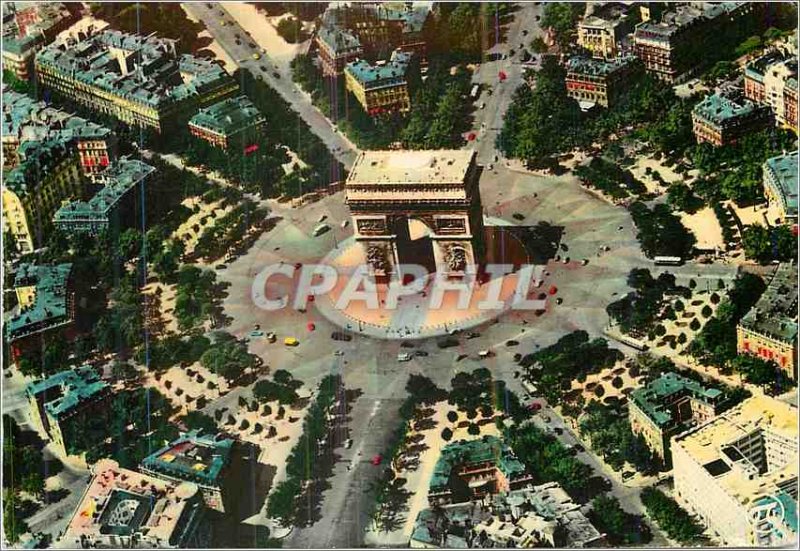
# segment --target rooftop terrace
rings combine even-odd
[[[161,473],[167,476],[183,480],[202,484],[215,486],[219,485],[219,478],[222,470],[229,460],[231,448],[234,442],[230,439],[219,439],[215,436],[209,435],[200,435],[198,431],[193,431],[183,435],[178,439],[145,458],[142,463],[142,469],[157,475]]]
[[[446,487],[453,470],[461,466],[488,462],[492,462],[507,478],[512,479],[525,473],[525,465],[515,457],[511,448],[496,437],[490,436],[483,436],[480,440],[462,440],[451,443],[444,447],[436,464],[430,484],[430,489],[436,489]]]
[[[620,57],[610,60],[605,60],[578,56],[574,56],[569,59],[567,63],[567,69],[568,73],[574,73],[580,75],[598,76],[603,77],[610,75],[630,65],[635,62],[635,58],[631,57]]]
[[[768,109],[758,105],[748,99],[738,90],[731,90],[724,92],[711,94],[707,96],[694,107],[693,114],[708,122],[718,125],[722,125],[751,117],[766,111]]]
[[[374,184],[413,184],[460,183],[464,181],[476,152],[469,150],[430,150],[428,151],[362,151],[356,159],[347,180],[347,185]]]
[[[361,59],[348,63],[345,68],[346,72],[367,89],[396,85],[405,83],[406,79],[406,74],[411,58],[411,54],[397,50],[392,53],[391,59],[388,62],[372,64],[365,60]]]

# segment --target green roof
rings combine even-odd
[[[15,279],[15,286],[36,286],[36,294],[33,304],[8,319],[5,325],[6,337],[11,341],[42,331],[72,322],[72,316],[68,309],[68,281],[73,264],[64,264],[52,266],[23,264],[18,269]]]
[[[98,176],[98,180],[104,183],[103,187],[88,201],[73,201],[59,208],[54,217],[55,225],[86,224],[107,224],[109,215],[122,198],[155,170],[152,166],[137,160],[122,158]]]
[[[54,43],[42,49],[36,56],[36,66],[47,66],[53,71],[76,79],[81,82],[150,107],[157,109],[198,96],[231,82],[231,78],[224,69],[214,62],[189,55],[178,56],[175,50],[175,40],[124,33],[116,30],[105,30],[78,42],[72,39]],[[123,70],[119,57],[115,55],[115,51],[125,53],[124,60],[127,70]]]
[[[487,435],[477,440],[462,440],[449,444],[443,448],[436,464],[429,488],[434,491],[446,488],[453,469],[460,465],[470,465],[489,461],[494,462],[499,470],[509,479],[525,474],[525,465],[515,457],[511,448],[496,437]]]
[[[733,123],[750,118],[765,117],[769,111],[767,107],[758,105],[745,97],[738,91],[729,91],[725,93],[715,93],[707,96],[693,108],[693,114],[700,118],[713,124],[723,126],[729,123]]]
[[[265,122],[265,117],[252,102],[245,96],[236,96],[216,103],[206,108],[200,110],[190,119],[189,124],[223,135],[229,136]]]
[[[21,55],[30,50],[33,50],[39,39],[35,36],[29,36],[17,37],[5,36],[2,40],[2,51],[17,55]]]
[[[567,69],[568,73],[575,73],[580,75],[599,76],[607,76],[615,72],[632,64],[636,60],[632,56],[626,57],[618,57],[612,60],[606,60],[591,58],[580,56],[572,56],[567,63]]]
[[[411,54],[397,50],[393,52],[390,60],[383,64],[377,64],[373,65],[365,60],[361,59],[348,63],[345,67],[345,71],[367,88],[373,88],[398,85],[406,83],[406,73],[411,58]]]
[[[67,140],[74,137],[79,138],[104,139],[112,134],[111,130],[103,126],[47,105],[43,102],[34,100],[30,96],[6,89],[3,93],[3,104],[2,137],[15,136],[22,142],[44,140],[48,138],[62,138]]]
[[[38,141],[24,142],[19,148],[21,163],[4,175],[4,185],[17,195],[23,196],[36,187],[49,172],[66,158],[75,153],[70,140],[66,140],[62,137],[56,137]]]
[[[762,335],[787,343],[795,343],[798,331],[797,312],[797,278],[798,274],[797,265],[792,263],[782,263],[777,269],[766,289],[755,305],[740,321],[741,326]]]
[[[798,186],[800,181],[798,177],[798,149],[793,152],[770,158],[764,164],[765,184],[771,188],[774,195],[779,198],[787,217],[797,217],[798,211]]]
[[[75,408],[103,394],[110,389],[109,385],[100,379],[96,372],[88,364],[72,370],[66,370],[53,375],[46,379],[30,383],[26,390],[29,396],[39,399],[39,395],[44,394],[43,398],[45,411],[52,417],[56,419],[71,412]]]
[[[233,443],[231,439],[220,439],[216,436],[206,435],[200,435],[200,431],[196,430],[186,434],[142,460],[142,469],[178,479],[207,485],[218,486],[221,471],[229,461],[230,453]]]
[[[709,403],[713,403],[723,395],[719,389],[705,387],[698,382],[672,372],[668,372],[663,374],[658,378],[644,386],[636,389],[631,394],[631,399],[645,415],[661,428],[674,423],[673,414],[670,407],[673,401],[681,396],[688,395],[695,399]]]

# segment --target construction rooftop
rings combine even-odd
[[[91,366],[86,365],[73,369],[69,369],[53,375],[46,379],[31,383],[27,387],[26,391],[29,396],[42,401],[46,412],[54,419],[58,419],[64,415],[68,415],[78,407],[106,394],[110,391],[109,385],[101,379]]]
[[[764,106],[760,106],[748,99],[738,90],[730,90],[723,93],[715,93],[707,96],[694,107],[693,114],[705,121],[721,126],[754,116],[760,116],[769,109]]]
[[[6,88],[3,92],[2,121],[2,137],[4,142],[8,140],[15,140],[20,142],[35,141],[41,141],[50,138],[68,140],[72,138],[95,139],[106,139],[112,134],[111,130],[98,124],[49,106],[43,102],[36,101],[29,96]]]
[[[103,222],[107,221],[109,213],[114,209],[122,198],[155,171],[153,167],[135,159],[121,158],[98,176],[98,181],[103,183],[103,187],[88,201],[73,201],[59,208],[54,217],[54,221],[57,225],[72,222]]]
[[[226,99],[199,110],[189,121],[190,125],[224,136],[229,136],[246,129],[264,123],[266,119],[258,109],[247,97],[242,95]]]
[[[690,396],[694,399],[709,403],[713,403],[720,399],[722,393],[719,389],[707,388],[696,381],[681,376],[671,371],[663,374],[658,378],[644,386],[637,388],[631,393],[630,398],[642,412],[658,426],[663,427],[673,423],[673,413],[670,407],[672,401],[683,396]]]
[[[798,458],[798,420],[796,408],[779,400],[763,395],[756,395],[702,425],[675,437],[671,446],[681,448],[697,463],[703,466],[719,486],[740,503],[746,504],[765,496],[775,495],[783,491],[790,491],[797,496]],[[751,445],[744,445],[740,442],[751,442],[754,435],[759,437],[760,446],[756,449]]]
[[[120,467],[114,460],[102,459],[92,467],[94,476],[69,523],[62,540],[64,544],[79,548],[94,547],[162,547],[190,547],[192,536],[202,518],[203,506],[197,485],[190,482],[177,484]]]
[[[526,470],[524,464],[515,457],[511,448],[496,437],[485,435],[481,439],[473,440],[462,440],[448,444],[442,449],[430,482],[430,489],[434,490],[447,487],[451,474],[454,469],[463,465],[472,465],[485,462],[491,462],[510,480],[525,474]]]
[[[349,74],[363,86],[367,89],[373,89],[398,85],[406,82],[406,73],[412,56],[410,53],[395,50],[388,62],[379,62],[375,64],[370,64],[367,60],[361,59],[348,63],[345,67],[345,72]]]
[[[470,150],[389,151],[362,151],[356,159],[347,180],[347,185],[396,184],[459,184],[464,182],[476,153]]]
[[[35,286],[35,297],[32,304],[7,320],[5,324],[6,338],[11,341],[42,331],[71,323],[72,317],[70,310],[69,290],[68,285],[72,264],[48,265],[41,265],[23,264],[18,269],[15,282],[15,287],[26,286]]]
[[[200,435],[199,431],[193,431],[188,433],[147,457],[142,462],[142,469],[146,472],[156,475],[164,475],[171,478],[197,483],[204,486],[219,486],[219,479],[223,469],[228,462],[233,441],[229,439],[219,439],[215,436],[209,435]]]
[[[796,342],[798,330],[797,309],[797,280],[798,274],[797,265],[793,263],[782,263],[777,269],[766,289],[755,305],[741,320],[739,324],[743,328],[785,343],[792,343]]]
[[[230,76],[217,63],[187,55],[177,56],[175,49],[176,40],[130,34],[114,30],[104,30],[79,42],[71,38],[56,42],[42,49],[36,56],[37,67],[41,66],[76,79],[84,84],[99,88],[111,94],[157,109],[201,95],[230,81]]]
[[[567,76],[574,74],[581,76],[592,76],[603,77],[608,76],[620,70],[629,66],[637,60],[633,56],[624,57],[618,57],[612,60],[605,60],[580,56],[574,56],[569,59],[567,63]]]
[[[793,152],[771,158],[766,161],[763,166],[763,170],[768,177],[767,180],[772,187],[774,192],[781,198],[781,202],[785,207],[786,217],[797,217],[798,213],[798,187],[800,184],[800,179],[798,179],[798,163],[800,160],[798,156],[798,149]]]
[[[517,547],[545,547],[551,541],[558,547],[592,547],[602,543],[603,535],[596,529],[562,488],[555,481],[545,484],[493,495],[490,507],[476,506],[471,502],[443,506],[438,511],[423,509],[417,517],[411,540],[432,547],[462,548],[473,547],[508,547],[509,540]],[[482,544],[468,540],[471,532],[463,530],[466,522],[470,523],[476,534],[484,533],[492,545]],[[448,523],[441,522],[446,518]]]

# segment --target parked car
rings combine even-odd
[[[334,340],[348,342],[352,340],[352,336],[344,331],[335,331],[331,333],[331,338]]]
[[[286,337],[284,340],[284,345],[286,346],[295,347],[299,345],[299,341],[294,337]]]
[[[413,356],[409,353],[403,352],[405,353],[399,353],[397,356],[397,360],[400,362],[406,362],[411,360]]]
[[[344,446],[346,449],[350,449],[352,447],[353,441],[351,438],[349,438],[345,441]]]

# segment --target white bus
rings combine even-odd
[[[681,257],[667,256],[655,256],[654,259],[654,265],[670,265],[675,266],[682,265],[684,261]]]

